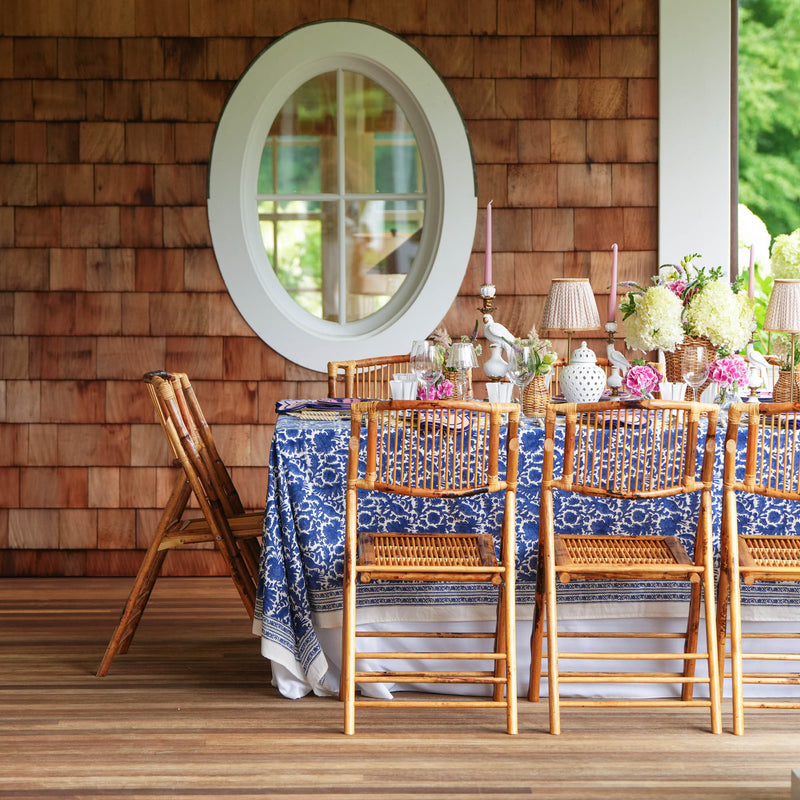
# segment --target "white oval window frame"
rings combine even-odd
[[[367,23],[340,20],[316,22],[294,30],[274,42],[256,58],[231,92],[216,129],[209,168],[208,215],[213,246],[227,289],[242,316],[265,343],[294,363],[324,373],[328,361],[362,358],[407,351],[413,339],[424,337],[443,319],[458,293],[471,254],[477,211],[477,187],[471,145],[463,118],[446,84],[420,52],[395,34]],[[403,108],[414,130],[424,165],[427,195],[425,225],[418,258],[424,260],[417,284],[407,278],[387,309],[345,326],[312,317],[292,300],[273,272],[261,239],[256,210],[257,175],[263,146],[272,123],[286,100],[304,83],[320,73],[342,68],[365,74],[385,87]]]

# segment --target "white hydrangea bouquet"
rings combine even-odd
[[[646,352],[658,349],[671,353],[680,345],[685,336],[705,337],[721,355],[736,353],[744,349],[750,340],[754,321],[754,301],[744,292],[735,292],[729,282],[722,278],[722,266],[709,269],[696,263],[699,254],[684,256],[679,265],[663,265],[653,279],[654,285],[646,288],[631,282],[623,284],[632,287],[620,306],[625,324],[626,343],[629,348]]]
[[[773,278],[784,278],[793,279],[800,278],[800,228],[789,234],[781,234],[775,237],[772,248],[771,265],[771,271]]]

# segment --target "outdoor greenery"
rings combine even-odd
[[[800,228],[800,87],[800,0],[739,0],[739,201],[764,221],[772,237]]]

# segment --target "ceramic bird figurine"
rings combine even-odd
[[[509,358],[513,358],[514,354],[513,343],[515,338],[511,332],[499,322],[494,321],[491,314],[483,314],[483,324],[484,336],[491,343],[500,346],[505,352]]]
[[[623,354],[618,351],[613,343],[609,343],[607,346],[607,356],[611,366],[619,369],[623,375],[624,375],[631,366]]]

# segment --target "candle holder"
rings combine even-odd
[[[610,366],[610,375],[608,376],[607,383],[611,391],[613,397],[619,396],[623,381],[622,377],[630,367],[630,364],[624,356],[617,350],[615,345],[617,326],[616,322],[606,322],[605,329],[607,333],[607,355]]]
[[[482,305],[478,310],[482,312],[482,314],[492,314],[495,309],[494,302],[494,298],[496,294],[496,290],[494,284],[483,284],[480,289],[480,293],[482,300]]]

